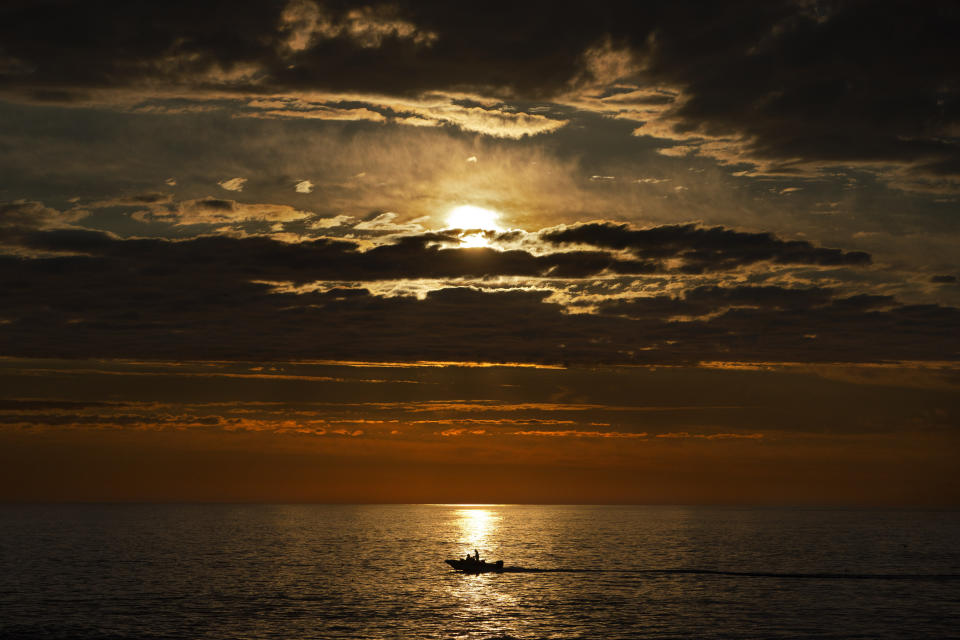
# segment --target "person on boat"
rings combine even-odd
[[[474,557],[477,562],[481,561],[480,560],[479,554],[478,550],[475,549],[474,553]]]

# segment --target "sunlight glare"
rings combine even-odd
[[[461,509],[456,512],[459,517],[459,526],[461,530],[461,540],[464,544],[479,547],[485,546],[488,536],[496,531],[499,518],[491,510],[483,509]]]
[[[462,205],[450,210],[445,221],[449,228],[457,228],[463,230],[480,230],[473,233],[460,234],[461,245],[467,247],[484,247],[489,246],[489,240],[485,232],[498,232],[504,230],[497,222],[500,216],[499,212],[471,205]]]

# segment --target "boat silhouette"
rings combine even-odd
[[[465,573],[472,573],[477,574],[481,573],[504,572],[504,565],[502,560],[489,563],[485,560],[476,558],[469,555],[466,559],[448,559],[444,561],[455,570]]]

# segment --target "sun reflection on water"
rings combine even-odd
[[[489,546],[490,538],[496,534],[501,517],[492,510],[487,508],[470,507],[458,509],[456,513],[460,530],[460,542],[466,546],[478,549]]]
[[[449,593],[460,605],[450,614],[462,623],[470,623],[485,636],[513,636],[519,633],[516,622],[506,619],[497,613],[516,607],[515,597],[501,582],[505,576],[497,574],[481,574],[469,575],[459,574],[445,584]],[[457,505],[453,512],[455,524],[459,531],[458,542],[461,549],[472,554],[475,549],[490,562],[502,558],[492,557],[499,552],[502,520],[501,511],[488,505]]]

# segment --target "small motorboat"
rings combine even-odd
[[[481,573],[500,572],[504,572],[504,566],[502,560],[490,563],[485,560],[477,558],[469,555],[466,559],[448,559],[444,561],[455,570],[465,573],[477,574]]]

